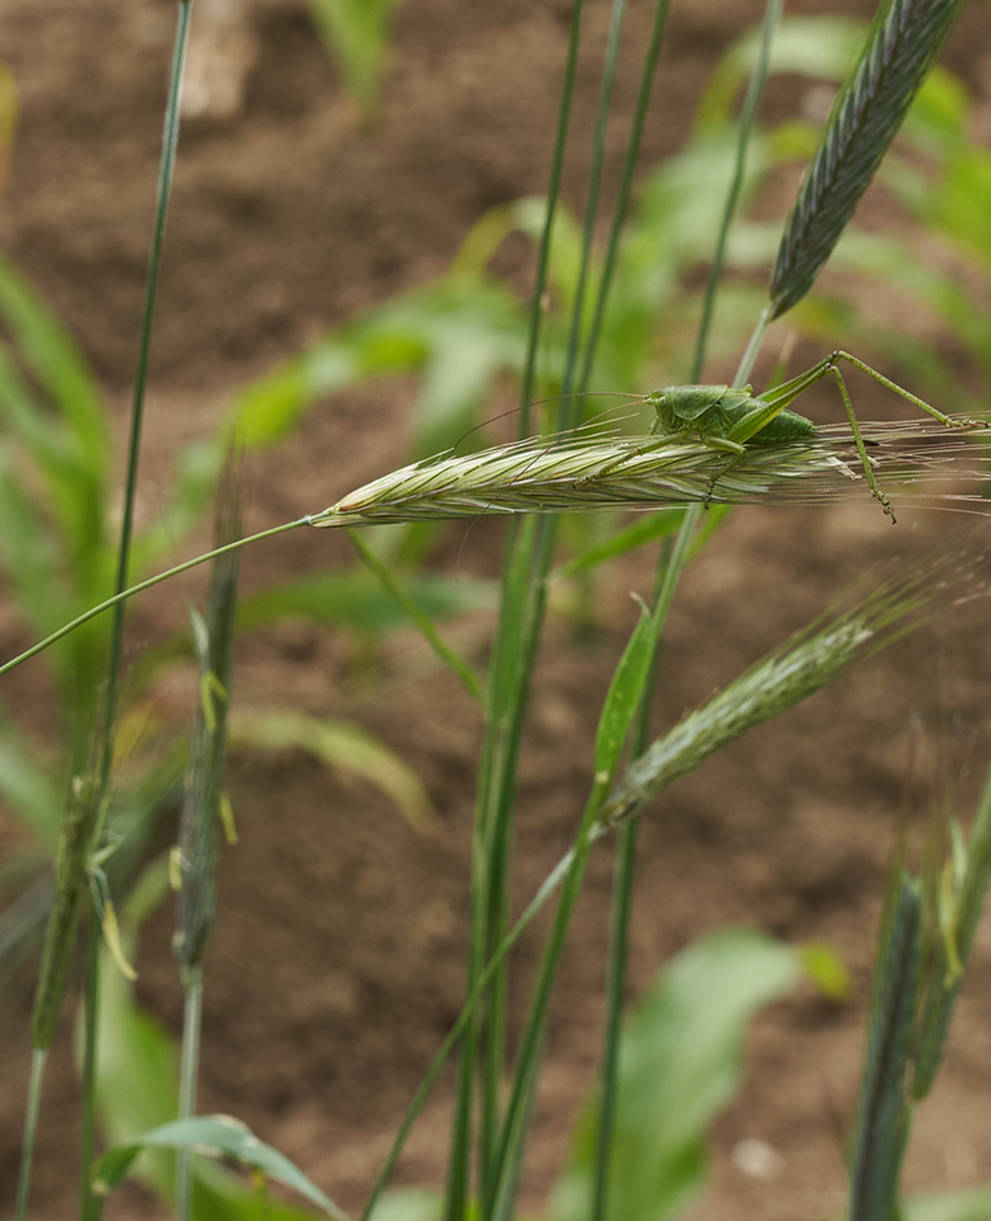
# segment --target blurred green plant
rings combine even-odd
[[[46,634],[57,621],[104,598],[112,583],[117,548],[109,505],[113,490],[108,404],[84,354],[10,261],[0,255],[0,318],[9,340],[0,350],[0,561],[12,599],[32,635]],[[0,799],[32,834],[32,840],[5,864],[0,886],[19,891],[55,847],[65,797],[59,774],[76,774],[85,763],[86,731],[96,712],[108,657],[104,626],[94,623],[45,655],[55,694],[51,707],[55,744],[42,744],[20,726],[13,712],[0,708]],[[163,666],[192,656],[191,637],[186,634],[149,649],[130,674],[127,691],[130,702],[121,722],[108,830],[120,847],[110,867],[120,877],[134,865],[154,818],[174,798],[189,749],[141,698]],[[374,639],[407,623],[401,604],[358,563],[348,571],[307,575],[254,593],[239,607],[239,632],[291,617],[347,627],[360,638]],[[395,798],[405,816],[422,823],[428,805],[412,772],[382,742],[356,727],[288,713],[276,726],[274,709],[264,719],[244,712],[234,731],[265,750],[301,749],[360,774]],[[209,437],[183,450],[163,514],[135,532],[132,573],[145,574],[205,518],[223,461],[230,423],[224,420]],[[487,582],[421,573],[411,584],[409,594],[435,620],[492,604],[493,590]],[[295,422],[282,418],[280,396],[247,396],[235,406],[245,450],[259,450],[284,437]],[[22,903],[0,917],[0,944],[7,953],[43,919],[47,905],[39,900],[27,914]],[[359,333],[350,349],[357,363],[376,343]],[[372,361],[389,360],[387,337]]]
[[[333,59],[338,65],[346,85],[366,114],[371,113],[377,105],[392,16],[401,0],[309,0],[310,13],[318,31]]]
[[[113,1145],[131,1147],[136,1134],[149,1132],[173,1121],[178,1111],[179,1052],[170,1033],[136,1003],[133,984],[115,969],[104,949],[105,958],[98,1019],[101,1069],[96,1090],[100,1116],[108,1141]],[[262,1206],[270,1221],[308,1221],[314,1214],[282,1202],[260,1199],[258,1192],[209,1159],[194,1159],[192,1167],[193,1215],[197,1221],[255,1221]],[[139,927],[169,893],[168,862],[163,857],[143,870],[121,914],[121,939],[129,958],[136,957]],[[163,1144],[146,1150],[133,1166],[133,1174],[167,1203],[174,1201],[176,1185],[176,1147]]]
[[[473,230],[447,277],[369,312],[310,348],[236,398],[221,429],[182,453],[167,510],[135,543],[135,568],[141,573],[200,520],[215,481],[231,423],[247,450],[274,444],[298,425],[307,409],[330,393],[370,378],[417,372],[422,384],[413,449],[418,457],[451,444],[476,418],[497,376],[527,369],[528,322],[515,296],[487,270],[493,252],[515,230],[542,241],[543,204],[526,200],[490,214]],[[14,341],[14,354],[2,353],[0,389],[10,430],[2,458],[10,475],[0,495],[0,536],[19,605],[37,634],[101,599],[111,580],[104,518],[107,450],[103,403],[85,364],[23,282],[5,265],[0,271],[0,309]],[[728,60],[725,76],[704,100],[697,129],[688,147],[647,181],[619,252],[594,367],[603,384],[637,390],[646,380],[678,381],[701,302],[683,288],[690,271],[707,259],[734,173],[737,132],[727,113],[735,61]],[[551,393],[572,381],[573,336],[591,321],[596,287],[605,283],[607,264],[590,253],[588,234],[561,212],[548,266],[546,325],[539,354],[538,393]],[[634,633],[607,698],[597,743],[595,800],[602,804],[649,664],[650,634],[658,635],[666,606],[660,586],[654,623],[645,615]],[[495,1213],[504,1217],[511,1210],[547,994],[538,995],[503,1132],[499,1137]],[[68,741],[96,699],[102,641],[76,632],[52,655]],[[720,295],[717,356],[732,351],[766,297],[743,278]],[[805,128],[792,125],[752,142],[740,187],[744,206],[769,168],[801,149]],[[322,754],[348,753],[323,726],[298,718],[256,725],[256,741],[305,743]],[[785,71],[800,61],[822,73],[843,43],[842,26],[816,44],[798,31],[779,50],[773,65]],[[729,245],[730,264],[744,271],[773,251],[770,226],[743,226]],[[42,764],[0,780],[9,795],[34,812],[47,800]],[[300,584],[282,598],[275,590],[268,611],[329,615],[315,585]],[[978,214],[947,192],[941,222],[968,246],[978,241]],[[838,253],[862,268],[900,253],[898,244],[847,236]],[[798,307],[795,324],[812,331],[837,317],[822,294]],[[507,562],[506,594],[512,612],[526,603],[531,570]],[[380,47],[387,5],[366,5],[357,29]],[[947,100],[926,103],[924,93],[918,105],[921,136],[952,114]],[[965,301],[930,276],[917,293],[963,310]],[[674,1197],[693,1182],[699,1147],[689,1141],[674,1160],[687,1174]],[[543,973],[549,986],[570,913],[563,910]],[[963,157],[964,169],[946,175],[979,190],[984,169]],[[585,565],[619,553],[615,541],[585,549]],[[918,209],[909,168],[892,181]],[[506,717],[521,718],[526,694],[499,707]],[[335,21],[354,20],[360,6],[337,4]],[[887,1065],[882,1087],[891,1092],[900,1070]],[[903,906],[917,910],[915,888],[906,885]],[[492,686],[512,685],[496,662]],[[643,541],[643,528],[622,536],[630,545]],[[125,1140],[151,1125],[131,1123]],[[928,270],[908,269],[905,276],[928,277]],[[143,1054],[161,1064],[150,1044]]]
[[[617,1190],[608,1215],[630,1221],[656,1221],[677,1215],[701,1192],[706,1173],[705,1141],[710,1127],[739,1086],[744,1032],[755,1014],[793,989],[804,975],[806,959],[801,952],[752,931],[728,930],[705,937],[668,963],[628,1021],[623,1038],[621,1108],[614,1150]],[[135,1168],[140,1178],[166,1199],[171,1199],[170,1154],[152,1152],[157,1143],[132,1134],[156,1128],[170,1117],[166,1101],[175,1093],[174,1076],[162,1077],[163,1065],[174,1075],[176,1056],[170,1038],[137,1008],[130,985],[118,975],[101,1014],[101,1028],[108,1031],[111,1076],[101,1093],[101,1109],[109,1130],[118,1144],[103,1157],[95,1173],[106,1178],[110,1166],[118,1183],[139,1146],[149,1150]],[[587,1218],[595,1156],[596,1102],[591,1099],[577,1129],[569,1165],[553,1190],[550,1215],[557,1221]],[[411,1217],[437,1218],[440,1199],[432,1192],[390,1191],[373,1214],[375,1221],[402,1221]],[[162,897],[161,867],[147,873],[126,914],[126,943],[133,949],[136,920],[158,886],[158,900]],[[200,1221],[228,1215],[198,1204],[194,1215]],[[151,1112],[141,1101],[154,1100]]]

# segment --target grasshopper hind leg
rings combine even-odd
[[[884,512],[890,519],[891,523],[895,525],[896,519],[889,500],[878,484],[873,468],[874,464],[867,453],[866,444],[859,425],[845,380],[835,361],[842,357],[850,358],[847,353],[837,352],[832,354],[828,368],[835,380],[841,397],[861,463],[871,493],[880,504]],[[861,363],[854,358],[854,363],[861,368]]]

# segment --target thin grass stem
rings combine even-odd
[[[1,665],[0,672],[1,676],[37,655],[87,622],[130,598],[222,555],[259,541],[311,524],[311,516],[306,516],[239,539],[201,554],[150,577],[96,604],[43,639]]]
[[[618,1099],[618,1078],[621,1030],[636,861],[637,821],[620,828],[615,858],[601,1093],[590,1221],[603,1221],[607,1218],[612,1145]],[[721,281],[729,229],[737,206],[745,169],[747,151],[768,68],[772,40],[781,16],[782,0],[769,0],[765,13],[756,65],[743,102],[731,183],[728,190],[707,283],[689,381],[698,382],[704,366],[716,296]],[[701,510],[699,505],[688,507],[674,547],[666,544],[661,549],[655,581],[654,614],[658,625],[650,670],[639,705],[632,753],[634,759],[642,756],[649,742],[650,711],[657,679],[657,657],[670,604],[698,527]],[[735,385],[745,380],[744,363],[754,360],[767,324],[765,309],[742,360]]]
[[[517,1187],[518,1169],[526,1127],[529,1119],[549,1001],[571,919],[580,891],[600,811],[608,791],[608,779],[594,785],[585,808],[567,872],[564,878],[552,927],[542,956],[540,971],[525,1029],[521,1037],[510,1097],[501,1131],[500,1142],[493,1168],[493,1188],[490,1200],[483,1202],[483,1216],[494,1221],[507,1221],[512,1215]]]
[[[669,7],[669,0],[657,0],[630,132],[621,172],[616,201],[614,206],[593,317],[586,341],[584,359],[578,385],[586,389],[591,377],[618,257],[620,242],[627,215],[635,170],[638,163],[643,134],[662,44]]]
[[[532,552],[535,526],[528,522],[510,532],[504,553],[499,622],[491,658],[486,731],[481,754],[473,834],[469,947],[465,978],[469,995],[474,991],[490,939],[487,927],[492,869],[489,841],[494,813],[491,803],[497,786],[503,787],[506,724],[516,703],[514,662],[521,606],[511,593],[526,588],[521,574]],[[531,301],[526,357],[520,400],[520,436],[530,433],[530,405],[533,395],[548,268],[574,94],[585,0],[573,0],[568,48],[549,177],[545,215],[538,250],[536,274]],[[472,1118],[478,1038],[477,1019],[473,1012],[468,1015],[458,1067],[457,1098],[444,1209],[444,1221],[463,1221],[468,1203],[472,1138]],[[479,1174],[484,1179],[490,1137],[480,1137]],[[483,1126],[493,1120],[491,1098],[487,1107],[483,1104]]]
[[[494,954],[481,971],[459,1014],[427,1070],[410,1103],[361,1214],[360,1221],[369,1221],[384,1189],[394,1171],[413,1125],[425,1105],[450,1054],[457,1047],[493,977],[522,935],[565,879],[574,861],[575,851],[573,847],[554,867]],[[593,839],[597,839],[604,832],[595,827]]]
[[[512,684],[513,700],[498,721],[503,743],[495,756],[502,764],[495,786],[485,783],[490,802],[487,866],[489,870],[486,948],[488,955],[501,940],[507,923],[509,866],[518,757],[532,673],[545,612],[546,580],[552,558],[556,533],[556,519],[547,516],[537,524],[530,559],[526,561],[526,597],[520,602],[522,617],[504,639],[506,647],[518,658],[516,676]],[[605,138],[618,59],[620,33],[626,0],[613,0],[594,130],[583,225],[579,272],[572,307],[558,419],[559,428],[569,424],[574,409],[569,393],[574,389],[605,153]],[[484,1214],[491,1196],[489,1169],[497,1138],[498,1094],[504,1060],[507,978],[505,970],[495,978],[489,1009],[489,1037],[484,1054],[482,1167],[483,1177],[480,1194]],[[594,359],[594,342],[586,345],[585,366],[591,369]],[[608,284],[600,284],[600,300],[607,296]]]
[[[196,1111],[196,1104],[203,996],[202,969],[196,966],[186,972],[180,1071],[178,1119],[192,1118]],[[176,1165],[176,1212],[181,1221],[192,1221],[192,1186],[190,1151],[183,1149],[178,1153]]]
[[[700,379],[707,350],[717,292],[722,276],[726,247],[730,226],[737,207],[744,179],[747,152],[760,99],[766,79],[773,37],[781,18],[784,0],[769,0],[765,10],[756,64],[748,86],[741,110],[739,135],[736,144],[733,170],[708,275],[689,383],[695,383]]]
[[[81,1216],[84,1221],[96,1221],[100,1212],[98,1201],[91,1189],[91,1170],[95,1154],[98,1025],[100,1002],[100,971],[101,943],[98,931],[99,925],[95,906],[92,902],[89,909],[91,926],[86,935],[87,970],[84,1003],[84,1026],[83,1061],[81,1079],[82,1096],[81,1100],[82,1116],[80,1143],[80,1188]]]
[[[179,127],[182,78],[187,46],[192,6],[191,0],[180,0],[177,6],[177,22],[165,115],[152,240],[146,277],[144,305],[140,331],[138,359],[133,395],[115,589],[118,594],[127,586],[138,470],[151,341],[160,267],[173,179]],[[111,738],[116,715],[116,691],[122,651],[124,610],[123,603],[118,603],[113,617],[108,687],[105,712],[106,738]],[[104,766],[109,773],[109,756]]]
[[[538,247],[534,287],[531,299],[525,362],[520,395],[520,436],[526,436],[532,431],[530,414],[536,379],[536,366],[552,242],[573,100],[585,0],[573,0],[568,49],[562,86],[554,144],[551,159],[544,220]]]
[[[150,350],[160,266],[173,179],[180,118],[180,100],[192,5],[190,0],[179,0],[166,107],[152,240],[148,266],[126,462],[126,473],[114,592],[119,595],[127,586]],[[92,1221],[99,1209],[90,1182],[90,1167],[95,1150],[95,1097],[98,1049],[95,1015],[99,991],[100,956],[91,946],[87,984],[83,1090],[84,1094],[80,1168],[82,1221]],[[100,774],[101,793],[105,796],[110,780],[122,653],[125,605],[123,599],[114,605],[104,711],[104,728]],[[99,937],[99,920],[92,920],[87,934],[94,943]],[[107,802],[100,800],[101,816]],[[99,842],[100,826],[95,833]]]
[[[591,1221],[605,1221],[608,1215],[611,1158],[619,1091],[618,1075],[623,1005],[625,992],[636,863],[639,820],[634,820],[620,828],[615,855],[606,998],[607,1007],[602,1065],[602,1089],[596,1138],[597,1144],[590,1216]],[[646,697],[640,707],[649,707]]]
[[[23,1140],[19,1170],[15,1208],[15,1221],[26,1221],[30,1190],[32,1169],[44,1074],[48,1052],[47,1048],[37,1047],[32,1050],[32,1059],[24,1125]]]

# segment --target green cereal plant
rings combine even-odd
[[[329,52],[338,65],[345,82],[364,112],[370,115],[377,102],[393,12],[401,0],[308,0],[312,19]]]
[[[777,318],[793,306],[808,292],[846,226],[903,121],[909,107],[962,8],[962,0],[891,0],[879,9],[855,69],[837,97],[818,148],[801,187],[781,241],[771,280],[771,318]]]
[[[700,382],[731,221],[745,192],[747,155],[781,4],[768,0],[755,69],[731,151],[732,166],[718,220],[716,251],[688,382],[645,397],[658,420],[652,437],[627,437],[605,427],[577,428],[576,396],[585,391],[608,337],[610,296],[617,282],[632,179],[667,15],[667,3],[657,0],[604,261],[594,259],[607,122],[617,67],[625,0],[612,0],[583,224],[574,237],[570,318],[550,342],[555,385],[563,392],[554,434],[530,437],[545,292],[553,275],[555,223],[584,13],[583,0],[574,0],[561,106],[538,248],[537,277],[524,343],[507,295],[456,278],[420,298],[426,321],[409,299],[357,324],[343,340],[306,354],[234,405],[250,446],[271,440],[291,428],[313,396],[372,372],[394,371],[459,347],[460,305],[472,301],[490,324],[507,324],[470,370],[469,398],[501,367],[522,369],[521,439],[472,454],[442,452],[390,473],[319,510],[245,538],[227,538],[211,551],[126,587],[124,559],[113,595],[93,603],[0,668],[0,675],[113,609],[117,633],[125,600],[209,559],[227,563],[244,544],[299,528],[425,521],[490,512],[515,515],[503,560],[502,599],[486,684],[436,636],[430,643],[482,700],[485,725],[477,782],[464,1008],[419,1088],[361,1215],[371,1217],[411,1126],[448,1055],[460,1052],[444,1221],[463,1221],[476,1211],[487,1221],[510,1221],[515,1214],[551,995],[590,852],[614,827],[619,829],[607,1031],[590,1216],[609,1218],[616,1118],[622,1104],[618,1044],[636,844],[632,831],[645,803],[749,728],[775,718],[948,603],[986,590],[984,558],[954,553],[901,573],[862,600],[853,598],[769,655],[663,736],[652,741],[647,722],[657,649],[678,579],[700,536],[709,504],[830,498],[838,486],[858,483],[849,442],[786,409],[800,393],[825,376],[836,375],[866,484],[890,514],[876,477],[922,481],[964,450],[965,434],[985,422],[948,416],[840,349],[805,372],[755,397],[747,382],[770,323],[806,296],[868,185],[959,10],[959,0],[886,0],[852,74],[834,107],[782,238],[768,295],[731,384],[712,386]],[[677,537],[663,543],[653,591],[617,665],[599,717],[590,790],[572,846],[514,925],[509,918],[517,776],[534,664],[542,632],[559,511],[608,507],[680,507]],[[952,1003],[949,989],[919,988],[919,887],[904,879],[882,950],[851,1191],[855,1221],[875,1221],[893,1194],[907,1128],[899,1090],[908,1072],[917,994],[929,999],[921,1047],[939,1049]],[[178,946],[186,984],[198,981],[209,924],[223,739],[210,721],[231,690],[214,658],[207,668],[192,785],[202,821],[184,826],[179,866],[186,871]],[[507,953],[538,911],[560,892],[518,1047],[509,1052]],[[934,417],[908,429],[861,431],[835,363],[843,358]],[[190,1054],[183,1077],[185,1127],[145,1134],[100,1162],[101,1182],[123,1174],[142,1142],[186,1150],[207,1131],[191,1118],[196,1056]],[[977,915],[964,873],[945,944],[960,957]],[[246,1133],[210,1128],[220,1148],[244,1158]],[[903,459],[897,438],[920,437],[933,444],[920,458]],[[229,665],[230,619],[205,633],[204,652],[223,640]],[[420,325],[419,344],[393,345],[383,339],[414,325]],[[975,832],[973,871],[986,880],[988,852]],[[216,472],[216,439],[200,453],[202,469]],[[369,552],[398,600],[405,591]],[[951,979],[956,960],[948,947],[943,979]],[[228,612],[233,613],[233,576],[227,574]],[[189,1192],[180,1174],[180,1199],[187,1212]]]
[[[228,718],[231,700],[239,553],[227,552],[215,561],[211,577],[206,615],[194,617],[194,633],[199,661],[199,700],[189,774],[175,853],[178,888],[177,925],[173,944],[185,993],[179,1109],[179,1119],[189,1119],[195,1111],[202,1008],[203,960],[214,922],[216,899],[216,875],[220,826],[224,825],[229,839],[236,841],[224,779]],[[240,533],[240,514],[232,458],[218,492],[213,540],[218,546],[236,539]],[[190,1219],[192,1203],[189,1153],[182,1151],[177,1160],[177,1209],[180,1217]]]
[[[124,602],[114,608],[108,653],[95,652],[96,665],[106,665],[99,708],[91,702],[81,723],[87,724],[91,715],[101,722],[101,735],[94,739],[94,755],[81,793],[70,801],[62,840],[63,852],[57,871],[56,892],[42,964],[35,1020],[36,1071],[32,1077],[21,1171],[18,1186],[17,1216],[22,1219],[27,1212],[34,1131],[42,1077],[36,1052],[50,1041],[65,985],[65,976],[74,944],[85,880],[100,842],[109,789],[118,709],[118,685],[123,648]],[[146,386],[157,285],[174,168],[179,118],[179,99],[191,11],[187,0],[179,3],[162,147],[155,214],[132,404],[121,521],[113,587],[119,593],[128,584]],[[49,370],[69,420],[76,424],[76,436],[88,438],[87,460],[93,464],[78,482],[85,489],[86,501],[80,523],[70,514],[66,523],[69,534],[83,532],[76,545],[86,548],[80,568],[103,575],[93,553],[99,544],[99,482],[106,458],[99,450],[101,425],[90,388],[72,361]],[[96,1013],[99,964],[95,929],[91,927],[83,1076],[83,1117],[81,1146],[80,1207],[84,1221],[94,1218],[96,1208],[90,1186],[89,1168],[95,1145]],[[11,309],[9,290],[7,314],[18,318],[24,343],[37,363],[44,364],[45,328],[35,327],[31,308]],[[28,424],[23,402],[20,407],[23,434],[31,432],[46,475],[58,471],[63,459],[57,447],[39,435],[38,423]],[[91,700],[96,683],[90,670],[90,681],[82,683],[84,698]]]
[[[970,844],[965,848],[962,833],[955,824],[951,827],[953,851],[933,890],[935,902],[927,902],[925,885],[907,874],[900,861],[891,876],[882,920],[870,1008],[866,1052],[852,1145],[849,1221],[886,1221],[899,1213],[898,1183],[915,1107],[929,1094],[941,1063],[951,1019],[973,943],[977,922],[991,879],[991,779],[989,775],[975,815]],[[966,1203],[947,1202],[948,1215],[979,1216],[987,1204],[983,1200],[969,1211]],[[905,1216],[915,1215],[906,1206]]]
[[[18,1219],[27,1217],[33,1156],[44,1070],[65,991],[80,919],[89,890],[91,860],[99,827],[103,789],[96,761],[87,771],[73,779],[63,815],[55,873],[55,897],[49,915],[32,1018],[32,1065],[15,1210]]]

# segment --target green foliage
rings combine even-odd
[[[902,873],[893,880],[888,911],[882,925],[869,1019],[867,1046],[858,1105],[850,1173],[850,1221],[889,1221],[895,1212],[898,1177],[910,1127],[910,1114],[906,1101],[913,1024],[918,991],[921,955],[921,887]]]
[[[339,67],[346,84],[365,111],[371,111],[377,102],[392,13],[401,0],[309,0],[311,15],[320,34]]]
[[[163,1125],[141,1135],[128,1144],[115,1146],[102,1156],[94,1170],[94,1188],[100,1194],[107,1194],[122,1182],[139,1153],[147,1149],[183,1150],[203,1157],[226,1158],[267,1179],[271,1179],[290,1187],[329,1216],[347,1221],[347,1216],[296,1167],[278,1151],[260,1141],[243,1123],[229,1116],[214,1115],[193,1117]]]
[[[412,828],[423,833],[436,830],[436,814],[425,789],[415,772],[377,738],[351,723],[320,718],[289,710],[265,712],[238,711],[233,714],[229,731],[230,747],[249,746],[255,751],[274,752],[294,749],[307,751],[332,767],[359,776],[381,790],[393,800]]]
[[[178,1052],[168,1031],[136,1004],[132,985],[113,965],[105,949],[98,1021],[100,1043],[98,1101],[104,1131],[111,1144],[130,1149],[137,1137],[169,1123],[175,1116],[178,1103]],[[194,1162],[194,1221],[256,1221],[259,1205],[257,1196],[226,1171],[206,1160]],[[122,941],[128,957],[135,957],[138,928],[167,892],[167,870],[164,860],[147,869],[134,888],[121,920]],[[130,1170],[166,1202],[172,1201],[175,1185],[175,1145],[165,1142],[150,1144],[137,1160],[128,1155],[126,1168],[115,1162],[120,1171]],[[269,1200],[266,1215],[273,1221],[311,1221],[312,1214]]]
[[[991,1214],[991,1186],[981,1186],[962,1191],[932,1196],[922,1196],[909,1200],[902,1206],[900,1221],[985,1221]]]
[[[646,607],[641,604],[640,616],[614,672],[603,706],[596,737],[595,754],[596,777],[610,776],[617,766],[632,717],[641,698],[653,656],[657,635],[657,625]]]
[[[536,354],[541,395],[571,382],[575,339],[588,334],[611,264],[590,251],[590,232],[559,210],[548,269],[546,324],[538,353],[531,350],[527,311],[487,267],[493,252],[514,232],[540,244],[546,207],[528,199],[492,212],[473,229],[449,273],[340,327],[234,398],[221,428],[181,454],[166,513],[135,541],[134,567],[143,572],[199,520],[212,492],[232,428],[248,451],[275,445],[301,426],[310,406],[361,381],[414,374],[420,383],[411,448],[414,458],[479,440],[462,434],[477,421],[502,375],[520,376]],[[538,645],[554,528],[526,522],[505,565],[500,642],[493,655],[473,863],[487,867],[473,881],[473,962],[457,1034],[469,1030],[473,1006],[486,1004],[482,1211],[503,1221],[513,1213],[552,985],[589,852],[604,828],[610,784],[643,692],[678,565],[663,573],[653,610],[640,616],[605,697],[596,740],[592,790],[574,846],[510,934],[506,934],[513,796],[530,673]],[[847,981],[827,952],[788,950],[755,934],[735,932],[708,939],[675,960],[631,1022],[622,1044],[608,1216],[632,1221],[671,1217],[697,1193],[705,1176],[705,1132],[738,1083],[742,1034],[755,1011],[790,988],[805,967],[840,995]],[[111,583],[114,559],[106,522],[109,485],[106,407],[86,362],[29,287],[4,263],[0,265],[0,314],[12,339],[12,352],[0,351],[0,554],[23,615],[39,635],[101,599]],[[816,144],[801,123],[750,141],[732,119],[732,104],[757,44],[732,51],[702,100],[692,141],[646,180],[621,243],[593,367],[597,383],[631,389],[681,377],[700,302],[683,285],[706,258],[725,214],[740,139],[749,153],[741,187],[745,205],[771,166]],[[108,967],[101,997],[99,1099],[114,1148],[101,1159],[97,1175],[108,1189],[132,1170],[170,1200],[175,1150],[212,1149],[301,1191],[310,1202],[340,1216],[329,1200],[292,1165],[233,1120],[202,1116],[174,1123],[176,1058],[166,1033],[136,1007],[129,983]],[[853,210],[957,5],[891,0],[872,32],[872,48],[901,36],[887,18],[904,11],[937,23],[930,46],[911,35],[898,53],[897,97],[877,97],[867,55],[841,96],[781,251],[770,310],[780,314],[806,292]],[[305,576],[244,601],[239,629],[291,614],[366,633],[399,623],[399,605],[474,695],[481,684],[433,629],[433,617],[488,604],[490,587],[416,575],[405,584],[369,550],[364,556],[380,585],[361,572]],[[907,1126],[903,1095],[915,985],[919,908],[915,887],[906,882],[893,977],[880,972],[873,1034],[855,1178],[868,1182],[879,1128],[863,1118],[884,1112],[883,1189],[862,1215],[887,1218]],[[943,76],[922,93],[912,126],[919,146],[944,160],[941,190],[932,197],[918,190],[911,167],[897,166],[891,180],[911,205],[985,268],[991,258],[985,218],[991,198],[991,163],[965,142],[966,101]],[[419,830],[434,830],[433,808],[415,775],[378,740],[350,726],[290,710],[237,715],[231,740],[264,751],[302,749],[378,784]],[[310,0],[315,19],[363,107],[375,104],[393,0]],[[563,878],[561,902],[542,961],[506,1107],[500,1095],[505,1039],[504,953]],[[840,669],[806,649],[811,673],[803,686],[712,703],[724,720],[679,758],[678,776],[751,724],[782,711]],[[67,729],[91,715],[106,656],[101,627],[71,634],[52,656]],[[963,325],[968,293],[905,258],[895,242],[846,236],[844,257],[863,266],[888,262],[892,276]],[[0,790],[42,835],[51,838],[53,790],[45,764],[11,736],[0,741]],[[775,50],[771,69],[839,73],[848,58],[849,25],[789,25]],[[554,1209],[561,1221],[592,1215],[595,1170],[602,1165],[598,1107],[588,1107]],[[698,517],[680,512],[592,541],[559,574],[580,573],[679,528],[682,557]],[[202,1221],[255,1215],[260,1205],[230,1175],[197,1159],[194,1214]],[[716,357],[733,352],[765,298],[745,282],[721,294]],[[746,271],[773,253],[773,227],[753,224],[740,227],[728,246],[731,264]],[[836,644],[845,664],[892,611],[867,628],[848,619]],[[906,1208],[911,1221],[966,1217],[977,1195],[940,1213],[933,1203]],[[835,324],[838,315],[819,299],[805,304],[799,321],[810,327]],[[374,1217],[422,1215],[425,1201],[395,1198]],[[991,857],[983,850],[970,873],[983,883],[967,917],[975,923]],[[962,332],[991,370],[991,344],[974,325]],[[615,815],[640,808],[653,774]],[[878,103],[883,111],[859,149],[866,113]],[[778,665],[765,677],[794,681],[794,666]],[[303,1215],[274,1204],[265,1215],[287,1219]],[[138,897],[162,894],[161,874]],[[785,648],[771,660],[794,662]]]
[[[619,1099],[611,1161],[609,1218],[624,1221],[660,1221],[677,1215],[700,1192],[706,1174],[705,1138],[710,1125],[735,1092],[739,1081],[743,1037],[749,1021],[760,1008],[775,1001],[796,985],[802,972],[796,951],[753,932],[730,930],[709,936],[681,953],[666,967],[628,1021],[622,1037],[619,1070]],[[554,1191],[552,1211],[555,1221],[580,1221],[588,1216],[597,1146],[598,1108],[594,1101],[587,1106],[576,1135],[570,1166]]]
[[[67,616],[100,599],[110,582],[114,557],[106,536],[105,509],[110,448],[105,405],[92,372],[80,351],[9,261],[0,256],[0,317],[9,332],[16,357],[0,348],[0,462],[4,474],[0,484],[0,556],[19,608],[34,632],[45,633]],[[52,654],[67,724],[91,712],[96,685],[106,666],[103,631],[95,628],[72,637]],[[34,480],[41,481],[42,495],[36,494]]]

